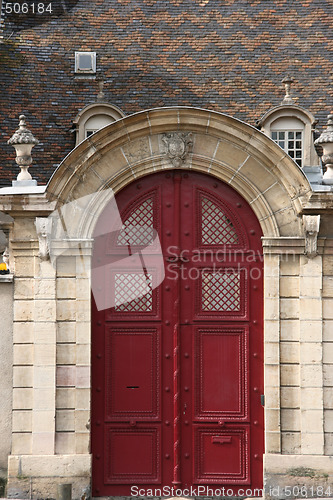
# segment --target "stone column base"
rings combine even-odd
[[[83,500],[90,497],[91,469],[91,455],[87,454],[81,455],[35,455],[9,456],[8,461],[8,475],[7,498],[32,499],[56,499],[57,493],[58,485],[64,483],[72,483],[72,500]]]

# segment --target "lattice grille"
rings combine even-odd
[[[202,311],[240,311],[241,289],[240,273],[235,273],[203,272],[202,275]]]
[[[117,240],[117,245],[131,245],[138,246],[151,244],[153,241],[153,198],[148,198],[139,206],[134,209],[124,223]]]
[[[152,311],[153,304],[152,283],[152,274],[136,273],[131,273],[127,272],[125,273],[115,273],[115,311],[130,312],[148,312]]]
[[[234,227],[232,223],[219,207],[212,201],[205,197],[202,197],[202,202],[201,206],[202,212],[202,226],[201,231],[203,244],[212,245],[233,245],[238,244],[239,240]]]

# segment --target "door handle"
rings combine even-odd
[[[232,437],[230,436],[212,436],[211,441],[214,444],[224,444],[231,443],[232,439]]]

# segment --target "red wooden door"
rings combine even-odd
[[[122,229],[95,241],[93,267],[97,266],[102,254],[107,254],[114,265],[105,269],[104,282],[97,283],[102,294],[113,293],[114,307],[99,311],[93,303],[92,334],[92,422],[93,496],[132,495],[140,490],[140,496],[169,496],[169,488],[199,488],[191,495],[222,496],[218,489],[223,487],[240,496],[240,489],[262,488],[263,416],[261,401],[263,386],[262,250],[260,226],[251,208],[240,195],[224,183],[204,174],[175,171],[150,175],[128,186],[116,196],[123,223]],[[165,277],[160,286],[155,286],[161,279],[158,248],[152,228],[157,231],[163,250]],[[153,490],[166,487],[160,495]]]

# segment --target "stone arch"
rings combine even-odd
[[[181,161],[181,169],[191,169],[212,175],[227,183],[240,193],[252,207],[258,218],[265,237],[294,236],[303,236],[303,229],[299,215],[304,204],[311,195],[311,187],[304,173],[272,140],[255,128],[239,120],[221,113],[196,108],[182,107],[172,107],[148,110],[122,118],[107,126],[85,140],[65,158],[53,175],[47,187],[47,195],[50,201],[55,199],[58,206],[87,195],[109,188],[115,193],[132,181],[152,172],[175,168],[169,156],[163,140],[164,134],[174,132],[191,134],[191,146],[187,154]],[[87,219],[82,237],[90,237],[94,225]]]

